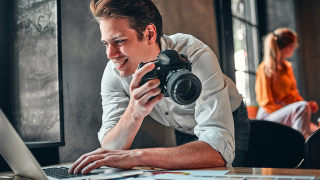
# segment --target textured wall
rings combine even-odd
[[[320,13],[320,1],[314,0],[301,0],[297,2],[297,15],[298,35],[298,40],[300,45],[299,49],[302,79],[302,93],[303,97],[307,100],[316,100],[320,105],[320,90],[319,86],[320,82],[320,73],[319,69],[320,59]],[[312,121],[316,122],[317,118],[320,117],[320,110],[314,115],[312,117]]]
[[[74,161],[82,154],[93,150],[99,147],[99,143],[96,135],[101,125],[101,116],[102,112],[101,108],[100,87],[100,82],[103,71],[107,61],[104,49],[100,42],[100,34],[98,26],[96,22],[92,21],[92,17],[89,11],[88,0],[71,0],[67,1],[61,1],[61,29],[62,47],[63,89],[64,115],[65,146],[59,148],[61,163]]]
[[[205,43],[218,55],[218,45],[216,25],[216,21],[214,7],[214,1],[212,0],[152,0],[158,8],[163,18],[163,30],[164,34],[169,35],[177,33],[181,33],[192,34]]]
[[[63,73],[63,89],[65,137],[66,145],[59,148],[61,163],[74,161],[82,154],[93,150],[100,147],[97,137],[97,133],[101,125],[101,117],[102,113],[100,91],[100,83],[103,71],[107,61],[105,50],[100,41],[101,38],[98,24],[93,21],[89,9],[89,4],[90,0],[70,0],[61,2],[62,51]],[[217,52],[217,42],[214,13],[214,9],[212,0],[205,0],[197,1],[189,0],[185,1],[153,0],[163,16],[164,24],[164,33],[169,35],[178,32],[189,33],[194,35],[205,42]],[[151,118],[146,117],[133,143],[132,148],[166,146],[170,147],[175,146],[174,133],[172,128],[162,126]]]
[[[276,29],[278,28],[285,27],[289,28],[296,32],[297,32],[296,16],[295,7],[295,0],[266,0],[266,25],[267,23],[266,32],[268,33],[272,32]],[[297,50],[293,53],[292,57],[287,59],[287,60],[291,62],[293,67],[294,73],[297,83],[298,90],[301,92],[302,91],[301,78],[301,73],[299,57],[299,50]]]

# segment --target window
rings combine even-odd
[[[237,89],[242,95],[247,106],[252,105],[257,105],[255,97],[255,78],[256,70],[260,62],[260,48],[258,38],[259,36],[258,31],[258,27],[256,5],[256,0],[231,0],[232,27],[233,35],[234,57],[235,76]]]

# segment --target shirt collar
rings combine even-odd
[[[173,43],[169,36],[165,35],[163,35],[160,39],[161,50],[164,50],[170,48],[172,49],[172,45]]]

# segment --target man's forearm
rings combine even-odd
[[[137,160],[137,164],[143,166],[156,167],[168,169],[187,169],[209,167],[222,167],[226,165],[226,163],[221,154],[210,146],[210,145],[205,142],[201,141],[196,141],[181,146],[170,148],[162,148],[142,149],[132,150],[135,151],[141,151],[141,153],[135,153],[140,156],[133,158]]]
[[[112,150],[126,150],[130,149],[132,143],[138,131],[141,126],[143,119],[144,118],[135,119],[130,113],[130,109],[127,109],[117,124],[106,133],[103,139],[101,144],[102,148]]]
[[[145,149],[123,150],[107,150],[104,148],[100,148],[96,150],[86,154],[82,155],[72,166],[69,171],[71,173],[88,173],[94,169],[98,168],[102,166],[106,166],[119,168],[126,169],[130,169],[137,166],[142,166],[155,167],[169,169],[192,169],[210,167],[222,167],[226,165],[225,161],[219,152],[218,152],[205,142],[201,141],[196,141],[181,146],[170,148],[155,148]]]

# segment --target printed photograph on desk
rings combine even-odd
[[[149,171],[153,174],[152,178],[155,179],[181,180],[186,180],[191,179],[189,180],[200,179],[206,179],[210,178],[211,179],[217,176],[221,176],[224,175],[230,171],[228,170],[174,170],[172,171]]]

